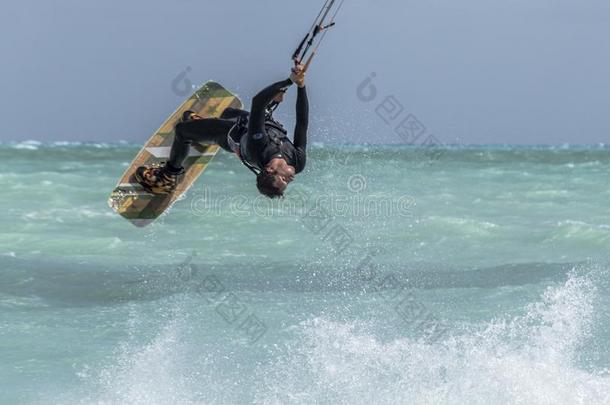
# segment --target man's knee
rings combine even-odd
[[[181,142],[189,142],[190,140],[188,136],[187,137],[187,132],[185,122],[180,122],[175,125],[174,131],[175,133],[175,140]]]
[[[175,129],[175,133],[176,135],[185,133],[184,132],[184,122],[180,122],[176,124],[174,128]]]

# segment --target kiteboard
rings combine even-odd
[[[209,81],[200,88],[173,113],[149,139],[120,179],[116,187],[111,194],[108,202],[110,207],[117,213],[128,220],[137,227],[144,227],[148,225],[170,208],[191,186],[194,182],[203,172],[219,150],[219,146],[193,143],[188,156],[184,164],[185,173],[175,191],[168,195],[156,195],[148,192],[135,181],[134,174],[138,167],[145,165],[162,164],[168,160],[174,136],[174,126],[181,118],[184,111],[191,110],[205,118],[219,117],[225,109],[229,107],[241,109],[243,105],[239,98],[218,83]]]

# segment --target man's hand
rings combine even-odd
[[[305,69],[304,65],[300,64],[299,64],[291,70],[290,80],[294,83],[299,87],[305,87]]]

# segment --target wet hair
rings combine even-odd
[[[279,198],[283,197],[283,191],[278,188],[273,184],[275,180],[275,174],[270,173],[264,170],[259,174],[257,176],[257,187],[260,193],[272,199]]]

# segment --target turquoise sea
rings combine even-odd
[[[21,142],[0,144],[0,404],[610,404],[610,281],[610,148],[605,146],[521,147],[451,147],[433,150],[392,146],[311,146],[307,170],[291,185],[284,201],[269,201],[258,196],[252,175],[233,157],[222,152],[187,195],[169,213],[147,228],[136,228],[108,208],[107,198],[136,151],[137,145]]]

